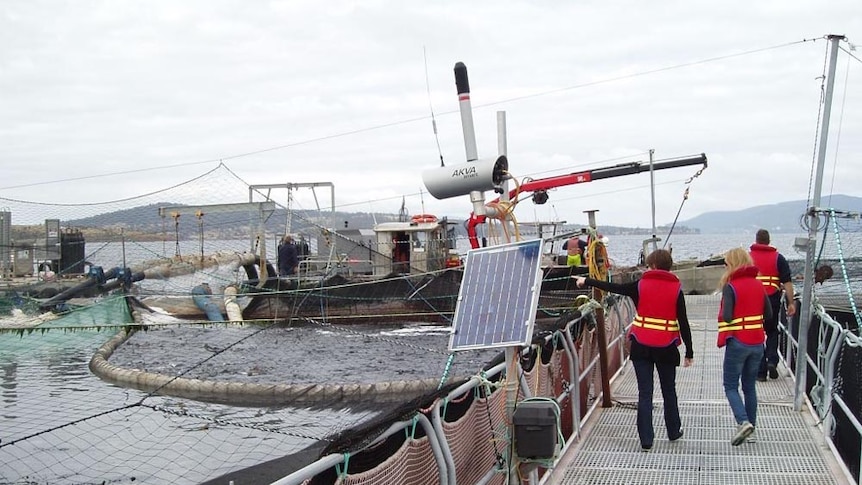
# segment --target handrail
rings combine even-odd
[[[506,372],[508,362],[502,362],[469,379],[449,392],[446,396],[437,398],[431,407],[431,417],[430,421],[422,412],[416,412],[415,416],[425,428],[435,456],[441,484],[455,484],[457,479],[455,475],[455,464],[443,429],[442,408],[446,402],[460,398],[465,394],[487,384],[489,379],[493,379]],[[581,316],[568,322],[564,328],[544,337],[543,342],[562,341],[562,351],[569,364],[569,386],[561,395],[549,397],[561,404],[569,399],[572,412],[572,432],[565,443],[557,444],[564,449],[581,436],[581,431],[587,420],[581,418],[580,386],[597,364],[599,357],[598,352],[581,370],[578,365],[577,346],[572,338],[572,327],[586,318],[594,318],[592,314],[597,304],[594,302],[581,306]],[[347,463],[350,455],[332,454],[320,458],[315,462],[273,483],[279,485],[297,485],[310,478],[333,467]],[[362,449],[370,448],[383,439],[414,425],[413,420],[395,422],[373,443]],[[607,348],[612,349],[623,338],[621,330],[626,325],[622,322],[617,322],[617,335],[607,343]],[[492,466],[479,481],[490,481],[499,470]],[[522,391],[529,392],[523,373],[516,377]],[[625,364],[625,355],[621,354],[618,364],[620,368]],[[592,404],[593,408],[601,401],[597,400]],[[591,411],[584,410],[586,415]]]
[[[834,413],[836,404],[859,436],[858,441],[862,441],[862,424],[834,385],[839,359],[844,347],[862,347],[862,338],[852,333],[827,313],[822,305],[814,303],[812,315],[820,319],[822,324],[816,350],[817,361],[811,358],[806,348],[803,353],[808,371],[813,373],[817,380],[811,389],[809,402],[820,419],[824,438],[830,444],[830,448],[837,454],[833,437],[837,428]],[[788,346],[786,354],[790,355],[794,349],[798,359],[800,355],[799,340],[794,338],[784,323],[780,322],[779,329],[786,334]],[[845,465],[841,466],[851,479],[855,479]],[[862,464],[862,449],[859,450],[858,462]],[[793,371],[788,364],[791,374],[796,377]]]

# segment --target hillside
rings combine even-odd
[[[698,230],[703,233],[750,232],[759,228],[764,228],[774,232],[800,232],[800,220],[804,214],[808,204],[806,200],[798,200],[767,205],[763,205],[735,211],[720,211],[708,212],[687,220],[677,223]],[[840,210],[861,212],[862,208],[862,198],[844,195],[833,195],[829,197],[823,197],[821,201],[822,207],[830,207]]]
[[[159,203],[72,220],[61,221],[62,227],[81,230],[89,241],[114,239],[122,232],[128,238],[139,240],[160,240],[166,232],[173,236],[177,231],[182,239],[199,237],[201,229],[206,235],[220,238],[245,238],[249,233],[249,215],[242,213],[214,213],[207,214],[201,226],[194,216],[184,216],[179,222],[169,218],[163,219],[158,214],[158,207],[174,204]],[[708,212],[677,223],[673,231],[679,233],[714,233],[751,232],[759,228],[765,228],[773,232],[799,232],[800,220],[807,206],[807,201],[799,200],[758,206],[736,211],[720,211]],[[376,223],[398,220],[398,215],[393,213],[338,212],[324,214],[308,211],[294,211],[291,223],[291,233],[315,232],[314,226],[360,229],[372,228]],[[836,195],[823,199],[823,206],[848,211],[862,212],[862,198],[844,195]],[[12,238],[16,240],[37,239],[44,237],[44,225],[12,226]],[[267,220],[266,225],[269,232],[279,235],[284,229],[288,213],[283,209],[278,209]],[[605,234],[649,234],[648,228],[631,228],[606,225],[601,228]],[[462,223],[454,226],[458,236],[464,236],[465,232]],[[577,230],[575,226],[565,226],[561,230]],[[668,227],[661,226],[658,232],[667,232]]]

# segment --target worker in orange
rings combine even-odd
[[[770,233],[765,229],[760,229],[756,232],[755,243],[751,245],[749,253],[754,264],[758,269],[758,279],[769,297],[772,310],[772,316],[764,322],[764,328],[766,335],[766,343],[757,378],[761,381],[766,381],[768,377],[774,379],[779,377],[777,368],[779,360],[778,347],[779,334],[778,323],[783,293],[786,303],[786,313],[788,317],[794,316],[796,312],[792,279],[790,267],[784,256],[778,252],[776,248],[770,245]]]

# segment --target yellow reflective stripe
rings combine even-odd
[[[670,325],[666,326],[660,325],[656,325],[638,322],[639,321],[634,321],[633,324],[635,326],[641,327],[649,329],[665,331],[671,331],[673,332],[678,331],[679,327],[676,325]]]
[[[755,278],[762,282],[763,286],[769,287],[773,287],[779,290],[780,286],[780,281],[779,277],[773,276],[764,276],[760,275]]]
[[[718,329],[719,333],[723,332],[739,330],[763,329],[763,323],[758,324],[746,325],[733,325],[727,322],[720,322]]]
[[[676,325],[678,321],[672,320],[662,319],[650,317],[644,317],[636,314],[634,318],[636,322],[637,321],[648,323],[660,324],[669,325]]]
[[[644,317],[636,314],[632,323],[633,325],[641,327],[655,330],[670,331],[675,332],[679,329],[677,320],[670,320],[648,317]]]
[[[761,315],[741,317],[734,319],[730,322],[727,322],[733,324],[755,321],[759,321],[762,322],[764,318],[762,314]]]

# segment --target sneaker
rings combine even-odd
[[[736,432],[731,441],[732,446],[738,446],[744,442],[754,431],[754,426],[750,422],[746,421],[739,425]]]
[[[777,379],[779,376],[776,366],[772,365],[771,364],[768,368],[768,374],[769,378],[773,379]]]
[[[643,452],[649,451],[652,447],[654,445],[650,444],[641,444],[642,451],[645,451]]]
[[[756,443],[757,441],[757,435],[756,430],[757,429],[753,430],[746,440],[746,443]]]
[[[677,435],[669,437],[669,441],[673,442],[679,440],[683,435],[683,431],[684,430],[680,429]]]
[[[765,382],[767,381],[767,377],[764,373],[764,375],[760,375],[758,374],[756,378],[758,382],[759,381],[761,382]]]

